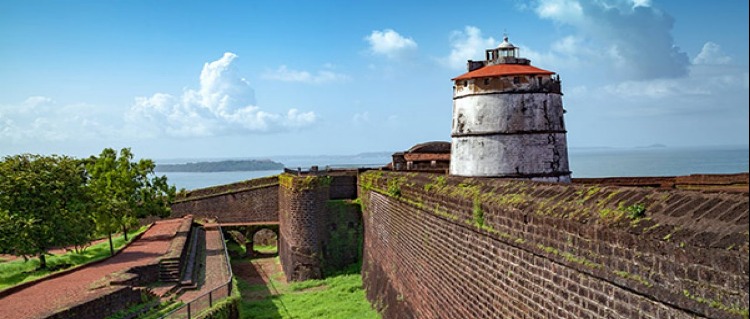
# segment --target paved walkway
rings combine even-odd
[[[107,275],[123,271],[136,266],[152,263],[155,259],[167,252],[171,241],[184,219],[171,219],[173,220],[158,221],[138,240],[132,243],[119,254],[100,263],[77,270],[59,277],[47,280],[19,291],[0,300],[0,319],[44,318],[55,312],[80,303],[113,290],[108,284]]]
[[[215,288],[225,284],[229,279],[228,267],[222,241],[222,237],[218,228],[216,225],[206,225],[205,229],[206,233],[206,238],[205,242],[206,248],[205,252],[206,258],[205,280],[199,289],[193,290],[188,290],[178,298],[184,302],[189,302],[198,297],[210,291]]]

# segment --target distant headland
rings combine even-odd
[[[270,160],[224,160],[226,161],[206,162],[195,162],[180,164],[157,164],[155,170],[159,172],[218,172],[241,171],[279,170],[284,168],[284,164]]]

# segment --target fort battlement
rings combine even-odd
[[[462,178],[412,173],[367,172],[359,180],[365,227],[363,275],[368,296],[374,304],[388,305],[382,309],[386,318],[438,318],[445,314],[468,318],[694,318],[746,318],[748,306],[748,198],[744,194],[712,193],[595,185],[564,185],[500,179]]]
[[[201,191],[174,204],[176,213],[200,213],[191,209],[225,206],[229,219],[218,210],[211,211],[219,220],[242,220],[252,223],[260,219],[254,215],[277,216],[280,258],[288,280],[319,278],[331,270],[362,259],[362,275],[368,298],[388,318],[442,318],[447,316],[468,318],[747,318],[748,308],[748,174],[694,175],[688,177],[577,179],[571,185],[496,178],[466,178],[429,173],[354,170],[345,173],[289,172],[276,177],[234,185],[257,185],[249,187],[214,188],[216,193]],[[256,211],[258,207],[278,209],[272,213]],[[347,200],[332,199],[346,193]],[[342,191],[335,197],[334,185]]]

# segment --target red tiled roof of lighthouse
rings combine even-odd
[[[545,70],[529,65],[517,64],[497,64],[495,65],[486,66],[481,68],[464,74],[457,77],[451,80],[462,80],[475,78],[520,75],[551,75],[556,73]]]

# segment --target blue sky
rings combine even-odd
[[[0,156],[21,153],[84,155],[98,154],[104,147],[131,147],[137,156],[155,158],[260,157],[278,155],[338,155],[403,150],[419,142],[450,139],[452,100],[452,78],[465,72],[466,59],[482,60],[485,49],[498,45],[505,32],[532,64],[558,73],[562,79],[569,147],[634,147],[660,143],[672,146],[748,145],[748,1],[708,1],[598,0],[478,1],[459,3],[452,1],[407,2],[399,1],[0,1]]]

